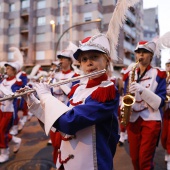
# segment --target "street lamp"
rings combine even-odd
[[[51,20],[50,23],[52,27],[52,44],[53,56],[53,60],[55,60],[55,21],[53,20]]]
[[[66,33],[71,29],[75,27],[88,24],[97,22],[101,22],[101,19],[96,19],[96,20],[84,22],[73,25],[65,30],[59,38],[57,42],[56,49],[56,51],[58,51],[58,47],[61,39],[64,35]]]

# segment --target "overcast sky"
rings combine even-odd
[[[143,0],[144,9],[158,6],[158,14],[160,30],[160,36],[161,36],[167,32],[169,32],[170,30],[170,0]],[[170,49],[165,49],[167,50],[162,50],[162,68],[165,68],[165,63],[169,58],[170,60]]]

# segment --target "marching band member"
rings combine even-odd
[[[10,134],[9,135],[9,131],[13,124],[13,122],[15,119],[17,115],[17,104],[16,106],[17,99],[13,99],[11,100],[7,100],[0,103],[0,148],[1,152],[0,159],[0,163],[3,163],[9,160],[9,142],[11,141],[15,143],[13,150],[14,153],[16,153],[19,149],[21,143],[21,139]],[[8,95],[11,94],[22,87],[22,81],[16,77],[17,71],[19,70],[19,66],[18,62],[9,62],[5,64],[6,69],[6,73],[8,77],[3,80],[0,85],[0,96],[3,97],[4,95]]]
[[[17,102],[18,112],[16,119],[14,120],[14,124],[10,132],[11,135],[17,135],[19,130],[20,131],[21,131],[24,125],[27,120],[28,112],[28,108],[26,103],[23,98],[19,97],[21,98],[18,98]],[[18,62],[19,64],[19,69],[16,75],[17,79],[21,79],[22,83],[22,87],[25,87],[26,83],[27,85],[28,80],[26,72],[22,71],[23,61],[23,57],[19,49],[15,47],[10,47],[9,49],[12,53],[13,51],[14,60]],[[21,113],[22,117],[19,117],[19,111]]]
[[[170,129],[169,131],[170,125],[169,126],[170,120],[170,105],[169,101],[170,103],[169,97],[168,99],[167,97],[166,101],[163,111],[164,111],[163,118],[163,123],[162,121],[163,125],[162,128],[161,141],[162,145],[165,150],[165,160],[167,163],[167,170],[170,170]],[[166,83],[167,83],[166,85],[167,89],[166,87],[166,92],[168,97],[170,96],[170,60],[169,58],[165,64],[167,74]]]
[[[74,86],[69,94],[71,97],[69,101],[69,107],[51,95],[48,85],[41,84],[37,84],[35,88],[40,99],[40,102],[36,100],[32,94],[27,99],[28,105],[30,105],[30,110],[34,113],[44,113],[38,117],[44,122],[43,118],[45,115],[45,128],[47,135],[52,127],[62,133],[62,140],[60,149],[58,153],[58,157],[56,165],[58,169],[63,164],[65,170],[79,169],[84,170],[89,170],[97,168],[98,170],[103,169],[113,169],[113,159],[119,138],[118,131],[118,125],[117,114],[119,102],[119,94],[113,82],[108,80],[107,74],[90,77],[87,81],[82,81],[81,83]],[[98,34],[91,37],[89,37],[80,42],[80,46],[74,54],[75,59],[79,60],[82,69],[85,74],[90,73],[94,71],[98,71],[104,69],[108,69],[111,61],[110,54],[110,45],[107,37],[103,34]],[[41,110],[42,106],[45,110],[45,113]]]
[[[26,99],[31,111],[44,123],[46,134],[48,134],[51,128],[61,133],[63,135],[56,165],[58,169],[63,164],[65,170],[94,170],[113,169],[113,158],[116,151],[116,147],[119,140],[118,129],[118,121],[117,117],[119,101],[119,94],[117,89],[113,82],[109,80],[107,73],[93,77],[92,77],[82,81],[78,84],[72,87],[72,89],[69,94],[69,98],[70,98],[68,106],[63,103],[51,95],[50,89],[48,84],[37,84],[35,87],[40,100],[39,102],[32,94]],[[133,5],[138,1],[133,1],[123,2],[120,0],[114,10],[113,15],[110,21],[107,33],[105,34],[97,33],[91,37],[86,38],[80,42],[78,50],[74,54],[74,58],[80,62],[80,67],[85,74],[105,69],[108,71],[110,64],[113,60],[117,60],[116,48],[118,43],[118,36],[120,28],[125,20],[125,15],[129,6]],[[119,20],[119,24],[116,22]]]
[[[127,129],[128,133],[128,138],[130,150],[130,154],[134,170],[154,169],[153,160],[157,144],[158,143],[161,129],[162,110],[161,110],[165,100],[166,92],[166,72],[159,68],[155,68],[151,66],[151,62],[157,45],[153,42],[142,41],[137,44],[136,50],[135,48],[136,60],[140,62],[137,69],[133,70],[134,74],[127,76],[127,82],[130,76],[131,80],[133,75],[135,81],[130,84],[129,90],[130,94],[135,94],[135,103],[132,107],[132,111]]]
[[[56,72],[55,72],[53,80],[52,78],[52,83],[54,83],[57,81],[63,80],[71,78],[78,76],[78,74],[76,74],[72,67],[73,59],[73,54],[77,49],[78,47],[72,43],[70,41],[69,44],[67,48],[59,53],[57,56],[58,57],[58,61],[54,63],[61,68]],[[53,87],[52,89],[52,93],[54,97],[55,97],[62,102],[66,104],[68,103],[68,96],[67,96],[71,90],[71,87],[75,85],[78,82],[71,82],[73,83],[68,83],[68,84],[57,87]],[[54,147],[53,156],[53,162],[56,163],[58,152],[59,147],[60,149],[61,137],[61,136],[59,132],[53,132],[51,129],[50,134],[50,139],[52,139],[48,141],[48,144],[52,143],[53,147]]]

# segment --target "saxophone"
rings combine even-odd
[[[122,98],[122,102],[124,106],[122,106],[124,107],[120,110],[124,112],[123,113],[121,116],[121,124],[125,126],[127,126],[127,125],[129,122],[130,117],[131,113],[131,106],[135,103],[135,99],[134,94],[129,93],[129,87],[131,83],[135,80],[135,72],[138,65],[141,60],[139,59],[135,64],[132,69],[132,73],[128,83],[127,92],[127,94]]]
[[[167,88],[169,84],[170,75],[170,71],[168,72],[167,72],[166,85]],[[169,102],[170,100],[170,96],[166,95],[166,97],[165,102]]]

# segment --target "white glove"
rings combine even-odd
[[[44,100],[45,94],[51,94],[50,88],[49,84],[45,83],[35,83],[34,89],[35,89],[38,95],[39,99],[43,101]]]
[[[133,94],[137,92],[142,93],[144,89],[144,87],[139,84],[135,82],[134,82],[132,83],[131,84],[129,90],[129,92]]]
[[[38,103],[39,101],[34,95],[33,93],[28,93],[24,95],[23,96],[23,97],[29,107],[31,107],[31,105],[35,104],[33,103]],[[33,89],[28,86],[24,86],[26,87],[22,88],[16,92],[21,93],[27,90],[31,89]]]

